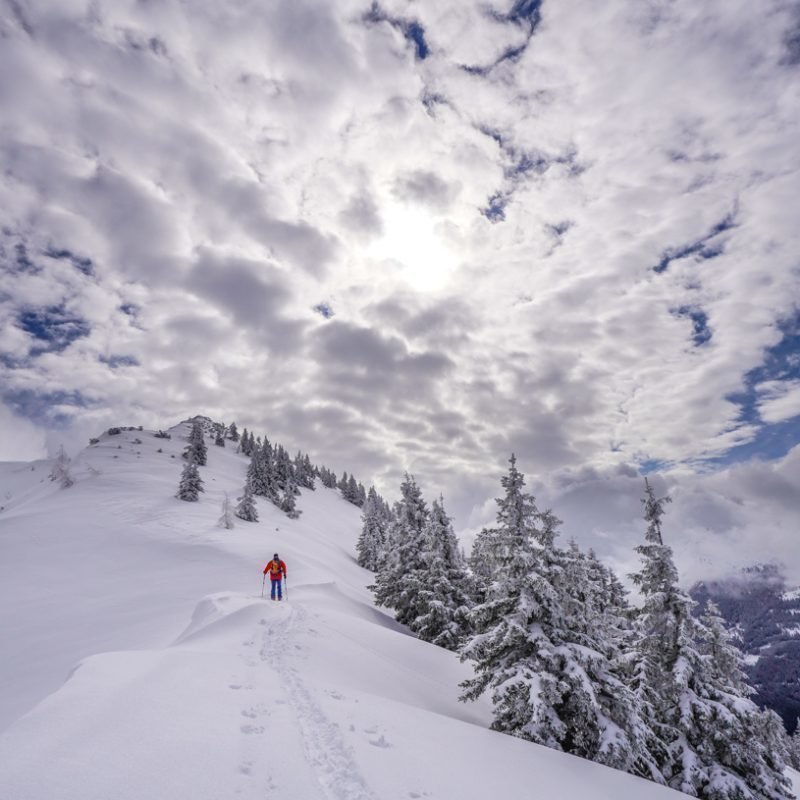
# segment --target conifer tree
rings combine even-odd
[[[295,479],[298,486],[312,490],[314,490],[315,477],[313,467],[308,456],[298,451],[293,464]]]
[[[316,471],[307,453],[305,454],[303,460],[303,471],[307,482],[304,487],[313,491],[316,487],[315,485]]]
[[[701,753],[710,753],[709,780],[698,794],[710,800],[748,798],[791,798],[791,787],[783,772],[789,755],[784,748],[784,730],[779,717],[772,710],[761,710],[749,698],[756,691],[747,684],[742,653],[734,643],[715,604],[708,602],[702,621],[700,650],[703,658],[703,671],[700,677],[701,696],[706,703],[699,727],[696,747]]]
[[[375,489],[373,485],[369,491],[367,498],[362,510],[362,530],[357,543],[357,559],[360,566],[372,571],[376,571],[381,563],[386,542],[386,520]]]
[[[296,507],[296,495],[299,493],[292,477],[287,480],[285,487],[279,497],[277,504],[280,509],[286,513],[289,518],[298,519],[302,512]]]
[[[353,504],[359,506],[361,505],[358,484],[353,475],[351,475],[348,480],[346,490],[344,494],[346,499]]]
[[[238,442],[240,437],[239,438],[239,433],[235,422],[232,422],[228,429],[227,434],[227,438],[234,442]]]
[[[636,619],[635,660],[632,687],[642,712],[651,720],[647,751],[660,770],[660,779],[676,790],[708,800],[788,800],[791,796],[783,770],[783,753],[776,718],[758,710],[744,695],[747,691],[739,663],[713,606],[704,624],[692,616],[693,602],[680,587],[671,549],[663,543],[662,520],[666,498],[656,498],[653,488],[646,479],[644,504],[647,527],[644,544],[636,548],[644,563],[640,572],[632,576],[642,593],[644,603]]]
[[[74,485],[74,480],[70,471],[70,459],[67,455],[62,444],[49,475],[51,481],[58,482],[61,488],[69,488]]]
[[[207,461],[207,450],[204,438],[202,424],[199,419],[194,420],[188,440],[188,444],[183,453],[183,458],[194,463],[198,466],[205,466]]]
[[[560,697],[557,685],[546,669],[546,653],[555,651],[556,645],[548,635],[557,602],[555,590],[542,572],[539,540],[541,533],[537,526],[539,515],[533,496],[524,491],[524,476],[516,469],[516,458],[511,455],[509,473],[500,480],[505,496],[496,500],[498,507],[496,527],[483,530],[477,539],[483,564],[485,599],[470,613],[470,622],[476,633],[462,649],[462,659],[474,660],[476,676],[462,683],[464,700],[473,700],[491,688],[495,714],[492,728],[557,748],[563,726],[552,706]]]
[[[229,497],[227,492],[225,492],[221,507],[222,514],[218,521],[219,526],[226,529],[232,529],[234,526],[234,511],[231,505]]]
[[[789,762],[795,770],[800,771],[800,719],[797,719],[794,735],[790,737],[787,749]]]
[[[410,590],[417,592],[416,615],[409,626],[421,639],[451,650],[457,650],[466,633],[470,600],[467,590],[467,577],[452,524],[444,508],[442,497],[433,502],[423,535],[422,544],[422,561],[427,565],[423,570],[410,573],[407,577]]]
[[[254,522],[258,521],[258,515],[251,482],[249,476],[245,483],[242,496],[237,498],[238,502],[235,513],[237,517],[245,521]]]
[[[508,474],[500,481],[506,494],[498,500],[497,526],[483,531],[476,543],[485,566],[481,592],[485,597],[468,616],[476,633],[462,649],[462,658],[475,660],[476,677],[464,682],[462,699],[471,700],[491,688],[494,707],[493,729],[622,768],[632,761],[635,745],[627,732],[631,724],[631,696],[615,671],[593,621],[595,610],[585,593],[586,567],[575,549],[571,555],[554,547],[558,519],[550,512],[539,513],[533,496],[524,491],[524,477],[516,468],[516,458],[512,455]]]
[[[396,507],[395,519],[388,530],[386,554],[377,574],[374,589],[377,604],[394,609],[396,620],[407,625],[418,616],[417,583],[408,580],[409,574],[424,570],[423,551],[423,539],[429,512],[414,478],[406,474],[401,487],[401,498]]]
[[[348,484],[348,475],[346,471],[342,473],[342,478],[337,482],[336,486],[340,491],[346,500],[346,496]]]
[[[224,435],[225,425],[218,427],[215,438],[215,445],[221,447],[225,447],[225,440]]]
[[[181,500],[193,502],[198,501],[200,492],[204,492],[203,482],[200,476],[197,464],[191,458],[184,466],[182,472],[178,490],[176,497]]]

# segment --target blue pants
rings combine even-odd
[[[281,579],[271,579],[271,597],[274,601],[276,598],[276,590],[277,592],[277,599],[282,601],[282,583]]]

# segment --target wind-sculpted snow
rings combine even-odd
[[[625,774],[490,731],[489,700],[460,704],[458,684],[472,673],[453,653],[421,642],[372,603],[372,574],[358,567],[353,556],[360,525],[358,510],[331,490],[304,491],[298,502],[303,516],[294,521],[259,499],[259,523],[238,523],[231,531],[216,528],[221,498],[241,486],[247,461],[230,449],[210,447],[203,477],[207,490],[196,504],[173,499],[180,470],[181,430],[168,442],[149,434],[123,434],[86,450],[74,463],[77,483],[66,491],[39,484],[39,468],[13,492],[28,499],[0,519],[0,621],[4,635],[4,658],[0,660],[0,693],[7,727],[0,737],[0,799],[5,800],[224,800],[393,800],[537,796],[652,800],[678,795]],[[261,597],[262,567],[276,549],[288,565],[288,599],[280,603]]]

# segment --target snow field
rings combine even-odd
[[[305,491],[299,501],[302,517],[293,521],[259,498],[259,523],[238,522],[231,532],[215,527],[224,490],[237,497],[244,481],[245,458],[209,444],[209,467],[201,468],[206,490],[197,504],[174,500],[188,426],[177,426],[169,442],[138,431],[105,438],[74,461],[75,486],[63,491],[40,479],[46,468],[16,478],[0,519],[0,619],[14,657],[0,662],[0,726],[0,798],[11,800],[153,800],[279,797],[283,800],[397,800],[410,798],[565,797],[649,800],[678,794],[628,775],[489,731],[490,702],[458,703],[458,683],[472,673],[454,654],[416,640],[374,604],[367,586],[373,577],[355,564],[354,549],[360,526],[359,511],[330,490]],[[288,603],[260,599],[262,567],[276,549],[288,565]],[[1,465],[0,488],[9,468]]]

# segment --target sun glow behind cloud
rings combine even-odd
[[[435,292],[445,287],[456,270],[459,260],[453,235],[446,224],[438,220],[425,208],[393,203],[383,214],[384,234],[369,247],[368,256],[386,262],[393,262],[399,266],[399,277],[406,282],[415,290],[423,292]]]

